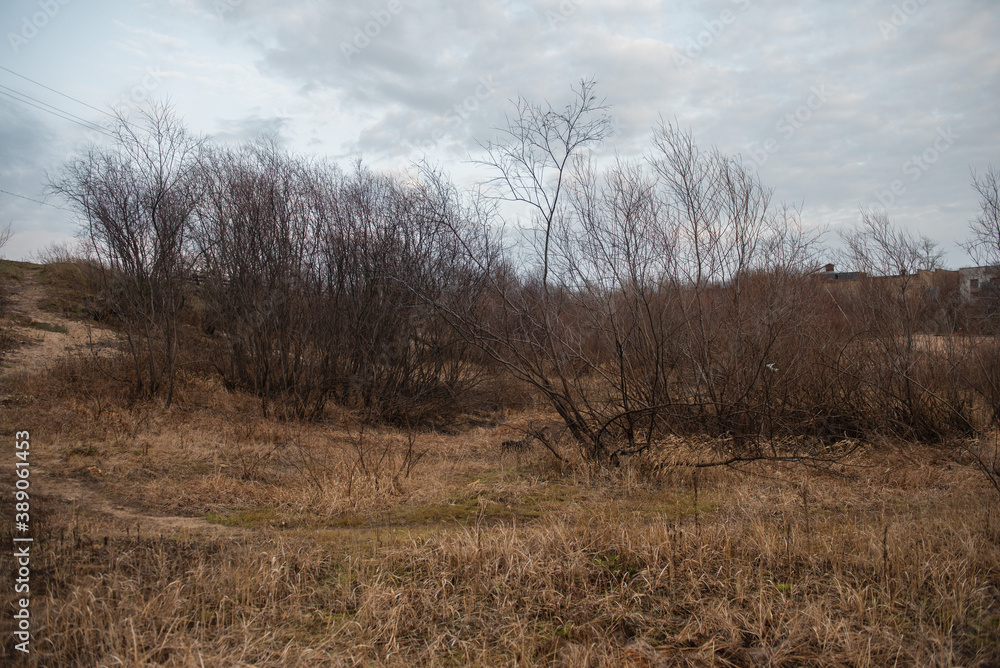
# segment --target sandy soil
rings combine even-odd
[[[92,345],[98,350],[106,349],[113,341],[112,333],[104,329],[93,327],[85,323],[64,318],[57,314],[42,311],[38,305],[45,297],[44,288],[38,283],[37,270],[25,270],[23,281],[12,283],[11,309],[14,315],[33,321],[65,327],[68,333],[46,331],[39,329],[14,325],[15,337],[26,342],[5,355],[3,374],[39,373],[61,355],[86,350]]]

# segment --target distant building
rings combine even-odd
[[[835,264],[826,264],[823,270],[817,274],[822,280],[837,281],[847,281],[856,280],[867,275],[865,272],[835,272]]]
[[[960,272],[946,269],[925,270],[921,269],[914,274],[906,274],[882,276],[870,276],[865,272],[836,272],[834,264],[826,264],[823,269],[816,274],[821,280],[837,282],[850,282],[865,279],[885,285],[894,285],[905,290],[908,294],[916,290],[926,291],[929,296],[936,299],[959,289]]]
[[[979,266],[962,268],[958,270],[959,276],[959,288],[963,300],[970,301],[981,297],[988,293],[996,294],[1000,289],[1000,266]]]
[[[839,310],[847,307],[852,300],[857,307],[863,304],[878,307],[902,298],[910,302],[909,308],[918,309],[925,326],[930,331],[947,331],[954,319],[954,310],[959,302],[959,271],[943,269],[920,270],[912,274],[905,273],[886,276],[871,276],[864,272],[837,272],[831,263],[815,274],[825,285],[825,290]]]
[[[946,295],[953,295],[958,290],[959,284],[959,274],[956,270],[941,269],[927,270],[919,269],[916,275],[916,286],[925,291],[928,296],[934,299],[939,299]],[[894,277],[897,281],[902,280],[902,277]]]

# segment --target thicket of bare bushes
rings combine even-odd
[[[587,81],[564,112],[520,102],[519,113],[502,132],[500,143],[487,145],[488,164],[496,173],[494,198],[525,203],[535,214],[526,245],[505,249],[498,235],[481,239],[501,257],[495,266],[518,266],[515,280],[482,263],[493,295],[478,311],[462,314],[459,303],[441,306],[458,329],[545,396],[590,458],[603,461],[646,449],[669,434],[705,433],[727,439],[728,448],[714,462],[813,453],[832,441],[875,434],[928,440],[972,433],[993,423],[991,388],[970,381],[972,358],[994,343],[954,337],[953,307],[917,278],[919,269],[934,269],[940,257],[932,243],[895,230],[884,214],[865,212],[861,227],[847,237],[846,261],[869,276],[835,291],[817,275],[821,247],[816,236],[803,231],[796,210],[773,204],[770,191],[740,159],[699,149],[690,134],[666,122],[653,135],[651,151],[643,158],[597,169],[585,150],[605,139],[609,124]]]
[[[134,365],[136,394],[153,397],[164,387],[166,405],[171,403],[179,342],[178,324],[185,301],[184,288],[193,258],[187,249],[192,217],[199,196],[196,177],[197,158],[204,141],[191,135],[164,104],[155,104],[140,114],[135,124],[119,114],[112,129],[115,138],[110,146],[92,146],[81,156],[70,161],[50,184],[51,191],[63,197],[82,218],[83,231],[97,260],[103,291]]]
[[[204,332],[212,337],[210,359],[228,386],[257,393],[265,413],[275,408],[307,419],[322,415],[327,400],[361,410],[371,419],[414,425],[447,423],[459,413],[496,400],[477,390],[492,371],[423,300],[448,289],[475,298],[477,274],[468,272],[464,255],[455,251],[451,228],[444,228],[439,215],[449,204],[423,186],[358,166],[349,175],[330,165],[292,155],[267,140],[232,148],[216,147],[190,134],[168,106],[154,105],[135,122],[118,117],[112,146],[95,146],[68,164],[50,186],[79,212],[101,283],[101,293],[133,362],[133,380],[138,398],[162,395],[170,405],[185,307],[193,296],[201,302]],[[494,372],[490,392],[497,394]]]
[[[412,179],[355,166],[352,171],[287,153],[271,141],[219,148],[189,137],[168,108],[153,108],[139,130],[122,120],[117,144],[71,163],[54,186],[86,216],[86,231],[107,278],[107,297],[118,309],[140,389],[152,394],[176,365],[177,317],[195,275],[213,362],[226,384],[256,393],[265,412],[277,407],[302,417],[317,418],[331,401],[376,419],[401,424],[442,424],[480,403],[475,387],[497,385],[500,372],[531,387],[556,411],[586,458],[603,463],[647,449],[670,435],[709,434],[725,445],[708,464],[766,457],[821,457],[826,445],[846,438],[879,435],[932,440],[984,431],[999,419],[996,331],[973,337],[956,335],[958,307],[917,277],[941,261],[932,242],[897,231],[882,212],[863,212],[863,225],[845,236],[844,262],[868,276],[843,287],[826,283],[816,274],[824,251],[818,236],[803,229],[797,210],[776,203],[756,172],[738,158],[699,148],[691,134],[666,121],[656,130],[645,157],[600,165],[590,151],[610,137],[610,117],[586,80],[565,110],[519,100],[516,115],[486,149],[483,162],[495,175],[481,191],[466,195],[430,167]],[[531,219],[519,238],[511,236],[503,202],[525,207]]]
[[[253,390],[267,404],[276,401],[305,417],[320,416],[328,399],[398,425],[446,422],[470,405],[484,372],[471,356],[472,348],[417,296],[435,298],[447,289],[474,300],[480,288],[437,215],[444,204],[428,189],[358,166],[347,175],[333,166],[292,156],[266,142],[207,152],[203,164],[204,192],[196,218],[195,239],[207,310],[206,326],[217,342],[216,361],[228,384]]]

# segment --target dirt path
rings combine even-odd
[[[15,339],[26,342],[4,356],[2,372],[4,376],[40,373],[61,356],[90,350],[92,346],[98,351],[109,349],[115,339],[110,331],[41,310],[39,306],[46,294],[38,279],[38,270],[24,270],[22,282],[12,282],[11,309],[13,315],[21,320],[47,324],[64,331],[51,331],[14,324]],[[31,463],[40,493],[77,506],[91,513],[112,517],[130,526],[137,524],[161,531],[216,531],[233,532],[233,528],[210,523],[202,518],[194,517],[149,515],[127,507],[114,504],[102,494],[98,486],[88,481],[54,474],[36,459]]]
[[[65,329],[65,333],[58,331],[48,331],[34,327],[15,325],[14,329],[17,340],[22,340],[27,343],[8,352],[4,357],[3,374],[39,373],[61,355],[86,350],[92,342],[98,350],[106,348],[113,340],[111,333],[104,329],[94,327],[78,321],[68,319],[56,314],[42,311],[38,306],[45,297],[44,289],[38,280],[38,270],[25,270],[21,282],[12,282],[11,309],[13,314],[25,320]]]

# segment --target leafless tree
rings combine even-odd
[[[275,402],[301,417],[319,417],[328,399],[357,410],[365,419],[410,425],[447,423],[474,399],[473,389],[481,376],[468,362],[470,348],[424,300],[461,292],[464,302],[476,299],[467,293],[469,274],[460,264],[465,256],[452,247],[453,236],[440,233],[448,202],[429,185],[413,183],[357,165],[347,174],[330,165],[287,153],[271,141],[211,151],[202,163],[206,195],[199,210],[196,236],[204,269],[208,316],[206,326],[217,342],[216,364],[229,385],[248,388],[259,396],[265,413]]]
[[[13,235],[13,230],[12,225],[9,223],[0,229],[0,249],[2,249],[9,241]]]
[[[1000,170],[991,164],[982,174],[973,171],[971,184],[979,196],[980,215],[970,223],[971,237],[965,246],[975,261],[982,265],[1000,265]]]
[[[498,173],[488,181],[498,199],[527,205],[537,218],[541,234],[541,286],[546,289],[549,270],[549,247],[552,230],[572,168],[572,162],[585,149],[601,143],[611,133],[611,119],[607,112],[608,107],[595,96],[596,80],[582,80],[574,91],[574,100],[559,112],[549,104],[535,104],[520,96],[516,102],[516,114],[507,117],[506,127],[498,129],[499,137],[483,146],[487,156],[478,163]]]
[[[654,151],[648,159],[657,175],[662,199],[677,238],[677,298],[680,316],[682,373],[672,375],[685,379],[682,406],[711,432],[731,434],[737,447],[755,449],[775,431],[774,401],[789,382],[805,373],[800,362],[804,347],[795,345],[794,336],[808,330],[804,325],[813,311],[801,295],[812,287],[809,275],[815,264],[815,236],[804,233],[795,210],[771,205],[771,192],[740,159],[698,149],[691,134],[664,122],[654,136]]]
[[[479,387],[494,386],[501,370],[545,399],[566,427],[532,434],[561,460],[567,433],[587,460],[604,465],[664,444],[669,434],[715,436],[709,455],[694,465],[732,464],[762,458],[823,460],[815,446],[873,431],[922,439],[976,431],[999,420],[996,346],[952,336],[930,346],[926,335],[943,331],[933,272],[943,257],[934,243],[896,228],[884,212],[863,210],[860,227],[845,234],[841,260],[860,273],[860,280],[837,284],[818,274],[819,235],[804,229],[797,209],[774,203],[772,191],[741,158],[699,148],[691,132],[661,121],[643,158],[598,162],[589,151],[608,138],[611,121],[592,81],[582,81],[564,109],[520,99],[497,139],[483,146],[491,177],[482,187],[463,193],[441,172],[425,165],[414,178],[374,171],[359,163],[351,170],[287,151],[273,138],[235,146],[210,148],[188,134],[165,105],[153,106],[135,123],[120,117],[113,146],[95,147],[67,165],[51,186],[79,211],[134,367],[138,392],[153,396],[164,384],[169,405],[178,346],[178,317],[190,289],[184,282],[194,268],[209,357],[228,386],[256,393],[264,412],[319,419],[332,401],[364,419],[407,426],[443,425],[477,404]],[[509,234],[511,210],[531,215],[520,236]],[[975,181],[985,202],[990,195],[991,172]]]
[[[940,268],[942,254],[933,242],[898,228],[883,210],[862,210],[861,226],[842,235],[846,248],[841,259],[852,268],[864,274],[851,291],[842,295],[841,304],[850,316],[852,335],[844,340],[838,371],[857,380],[855,414],[865,416],[873,428],[915,438],[933,438],[948,430],[968,428],[968,417],[962,408],[962,399],[949,392],[956,386],[947,358],[928,342],[930,336],[942,331],[948,335],[954,328],[954,319],[942,326],[936,317],[940,289],[935,282],[933,271]],[[951,337],[940,340],[948,354],[954,354]]]
[[[578,441],[597,455],[590,419],[586,416],[577,390],[569,380],[578,341],[565,325],[562,312],[569,294],[564,285],[554,290],[550,284],[552,232],[564,207],[564,195],[583,151],[600,144],[610,133],[612,123],[605,104],[596,98],[594,80],[583,80],[575,90],[573,100],[560,112],[550,104],[536,104],[519,97],[515,116],[508,118],[497,139],[483,146],[487,156],[479,162],[496,173],[487,183],[495,200],[526,205],[537,225],[530,240],[534,253],[522,256],[529,279],[523,282],[511,272],[518,263],[513,257],[498,261],[494,267],[479,266],[492,279],[493,297],[488,303],[489,313],[452,324],[467,325],[466,333],[494,359],[503,364],[515,377],[542,391]],[[495,242],[482,244],[485,257],[493,259],[501,251]]]
[[[785,398],[774,386],[806,376],[794,338],[809,310],[800,308],[802,291],[810,289],[815,239],[801,231],[795,211],[771,207],[769,190],[738,160],[698,149],[689,133],[665,123],[654,137],[654,150],[645,162],[620,161],[602,172],[576,151],[603,139],[604,106],[588,104],[594,97],[590,85],[584,85],[568,114],[548,114],[548,124],[537,122],[540,107],[519,101],[522,120],[509,122],[508,143],[488,145],[488,163],[500,174],[490,184],[508,189],[493,197],[530,204],[539,214],[541,236],[524,248],[507,249],[487,232],[480,237],[474,255],[495,258],[493,266],[479,265],[490,282],[490,297],[469,314],[452,305],[445,309],[454,325],[517,378],[536,388],[549,401],[589,460],[605,462],[643,450],[667,433],[696,429],[738,437],[741,457],[757,455],[768,411]],[[551,136],[565,137],[583,127],[592,133],[561,145],[570,151],[536,157],[536,148],[552,146]]]
[[[295,412],[304,415],[323,409],[322,372],[313,353],[320,325],[310,300],[315,294],[318,229],[327,207],[328,181],[336,182],[340,175],[287,154],[272,138],[236,147],[212,149],[202,157],[200,174],[204,192],[195,228],[207,310],[204,327],[220,346],[213,359],[228,384],[253,390],[261,399],[265,414],[274,399],[293,405]]]
[[[444,423],[468,406],[481,374],[469,362],[470,348],[428,303],[445,297],[465,303],[476,300],[474,274],[468,271],[466,256],[455,251],[454,239],[445,224],[453,219],[445,182],[405,183],[397,178],[358,166],[335,195],[335,205],[320,237],[322,277],[319,305],[328,315],[330,349],[338,352],[331,375],[332,389],[339,404],[364,407],[366,412],[401,425]]]
[[[168,104],[155,102],[131,119],[119,112],[111,130],[114,136],[109,146],[92,145],[83,155],[68,162],[50,183],[51,191],[63,197],[82,217],[82,233],[92,247],[101,270],[106,300],[122,326],[121,332],[135,369],[137,394],[151,396],[166,386],[166,405],[171,404],[178,347],[178,320],[184,301],[184,284],[190,265],[187,234],[189,221],[199,196],[198,185],[193,176],[203,141],[189,133]]]
[[[996,430],[1000,427],[1000,339],[997,335],[1000,331],[1000,288],[997,284],[1000,278],[994,276],[969,309],[972,316],[970,322],[979,336],[966,337],[961,343],[964,354],[960,360],[960,376],[971,391],[983,401],[988,418],[985,424],[994,431],[991,445],[989,429],[980,429],[979,442],[969,445],[966,449],[996,491],[1000,494],[1000,439]],[[980,214],[969,223],[971,238],[963,245],[977,264],[988,266],[1000,265],[1000,170],[990,164],[983,173],[973,171],[971,184],[979,197]]]
[[[922,235],[917,236],[893,224],[885,210],[861,208],[861,224],[856,229],[845,231],[842,235],[846,248],[843,258],[854,270],[864,272],[872,276],[916,276],[920,270],[931,271],[942,267],[943,251],[930,239]]]

